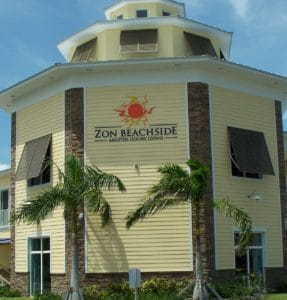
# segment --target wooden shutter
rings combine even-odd
[[[42,170],[42,168],[52,136],[51,135],[47,135],[42,137],[26,142],[24,148],[17,170],[16,175],[16,180],[21,180],[34,178],[39,176]]]

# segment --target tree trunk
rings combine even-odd
[[[201,236],[200,229],[200,201],[196,201],[194,202],[195,208],[195,233],[196,237],[195,242],[195,263],[196,283],[194,289],[193,296],[193,300],[208,300],[208,295],[204,278],[203,273],[202,257],[201,253],[200,234]]]
[[[72,232],[71,253],[72,254],[71,261],[71,274],[70,285],[70,289],[67,293],[65,300],[82,300],[84,299],[81,293],[80,288],[79,272],[78,257],[78,239],[77,237],[78,233],[77,226],[77,210],[75,210],[74,212],[73,210],[72,221]]]

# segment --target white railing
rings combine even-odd
[[[10,285],[10,282],[6,279],[0,274],[0,286],[9,285]]]
[[[0,210],[0,227],[5,227],[9,225],[9,209],[5,210]]]
[[[158,44],[156,43],[145,44],[137,43],[138,44],[121,45],[120,48],[120,52],[123,53],[134,53],[151,52],[157,52],[158,50]]]

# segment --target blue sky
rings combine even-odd
[[[95,22],[104,19],[103,9],[116,2],[112,0],[0,0],[0,89],[2,90],[56,63],[65,63],[63,58],[56,47],[56,43]],[[187,17],[234,33],[230,60],[235,62],[271,72],[280,75],[287,76],[287,61],[286,57],[287,39],[286,31],[287,25],[287,0],[184,0],[186,7]],[[10,116],[0,109],[0,170],[10,164]]]

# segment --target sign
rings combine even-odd
[[[146,96],[142,102],[136,96],[131,96],[128,103],[123,103],[115,110],[121,120],[126,126],[100,126],[94,127],[94,142],[108,142],[110,143],[125,142],[152,141],[170,139],[175,139],[178,137],[177,124],[173,123],[160,123],[148,124],[149,117],[156,108],[155,106],[151,107],[148,106],[148,100]]]
[[[136,289],[141,287],[141,274],[140,270],[135,268],[136,269],[130,269],[129,272],[129,285],[131,289]]]

